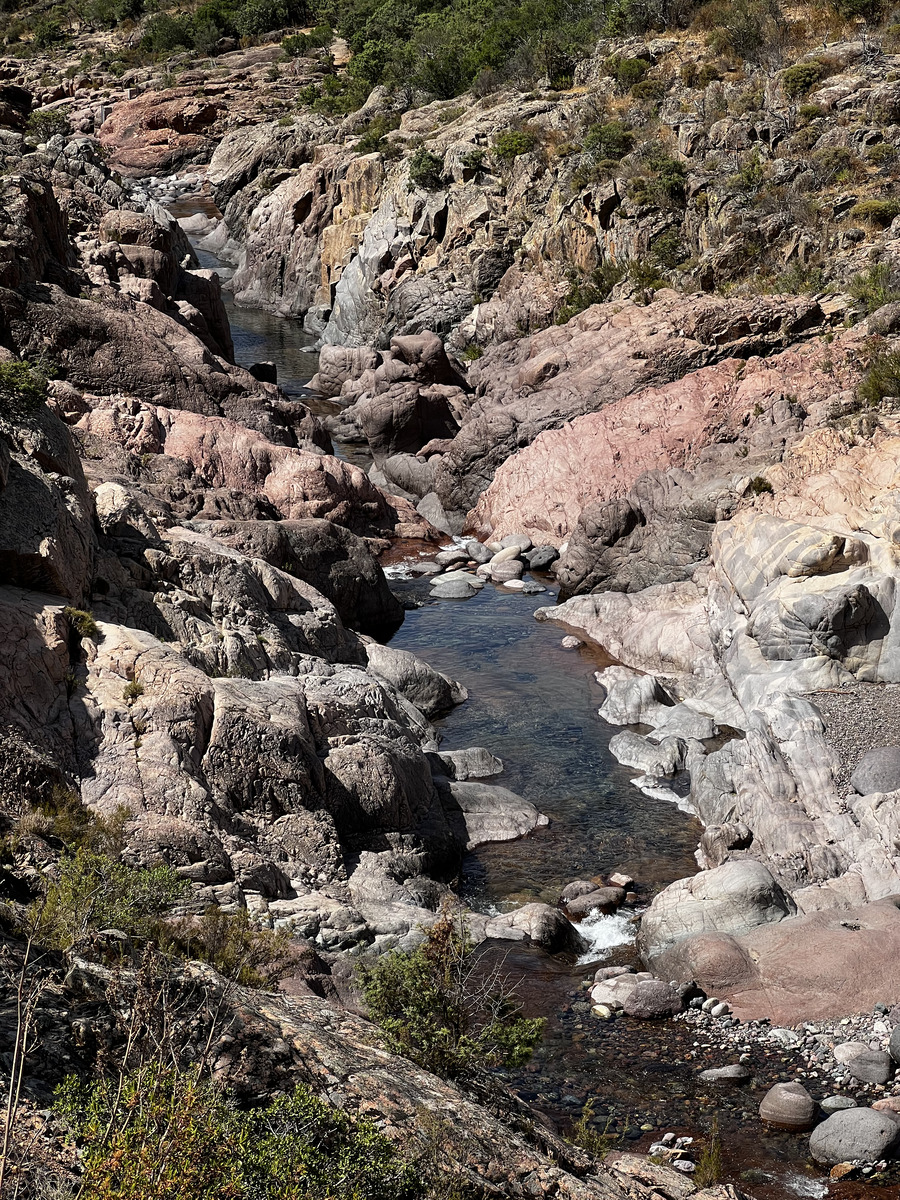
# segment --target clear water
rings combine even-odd
[[[479,848],[464,863],[460,889],[472,906],[499,911],[535,899],[554,903],[564,883],[621,869],[634,877],[641,901],[672,880],[694,872],[699,825],[673,804],[643,795],[628,782],[635,773],[617,764],[607,749],[614,732],[596,713],[603,695],[592,674],[609,663],[597,648],[561,649],[564,627],[534,621],[533,610],[555,601],[550,579],[542,576],[546,594],[526,597],[489,584],[468,601],[431,601],[427,582],[391,579],[394,590],[423,605],[410,611],[391,644],[411,651],[468,687],[469,700],[437,723],[446,750],[482,744],[504,760],[505,771],[493,780],[527,797],[552,819],[549,826],[517,841]],[[795,1196],[828,1196],[836,1200],[898,1200],[900,1189],[894,1180],[884,1188],[859,1182],[830,1184],[808,1160],[805,1137],[762,1127],[756,1116],[759,1101],[772,1083],[793,1076],[787,1055],[752,1049],[752,1082],[730,1089],[703,1087],[696,1078],[700,1068],[733,1060],[727,1053],[697,1046],[695,1031],[680,1022],[594,1021],[581,984],[595,962],[635,962],[631,914],[624,912],[583,926],[592,944],[589,953],[576,965],[516,944],[486,945],[486,962],[502,958],[529,1014],[548,1018],[546,1037],[527,1066],[507,1076],[511,1088],[566,1129],[590,1099],[595,1105],[595,1128],[610,1135],[614,1148],[643,1151],[666,1130],[703,1138],[716,1120],[723,1142],[724,1178],[760,1200],[783,1200]],[[236,305],[227,300],[238,362],[275,361],[284,390],[300,398],[317,362],[298,323]],[[337,453],[366,465],[359,447],[335,447]],[[393,562],[418,553],[418,548],[398,546],[391,554]],[[222,269],[211,255],[202,264]],[[182,205],[178,215],[200,210]],[[317,410],[335,411],[325,401]]]

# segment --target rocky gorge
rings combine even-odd
[[[696,33],[601,40],[566,87],[502,88],[458,102],[373,90],[360,110],[337,115],[293,96],[330,78],[313,54],[282,74],[279,44],[227,48],[170,84],[153,67],[51,87],[34,58],[1,62],[0,541],[3,831],[14,834],[4,872],[28,893],[56,870],[53,845],[27,817],[63,789],[103,820],[122,820],[124,861],[146,869],[165,862],[189,888],[185,915],[213,907],[289,933],[309,959],[286,992],[225,996],[259,1062],[221,1047],[221,1071],[247,1098],[271,1093],[298,1071],[349,1109],[376,1113],[393,1138],[423,1142],[421,1109],[439,1111],[465,1131],[465,1156],[440,1132],[449,1173],[478,1195],[739,1197],[735,1182],[695,1186],[683,1133],[646,1128],[648,1158],[619,1152],[601,1162],[561,1139],[519,1101],[502,1111],[391,1056],[356,1011],[347,966],[358,955],[415,948],[480,847],[542,843],[555,797],[506,787],[504,740],[440,749],[473,685],[391,638],[424,604],[489,612],[484,597],[545,595],[535,615],[569,654],[569,673],[596,674],[611,757],[695,839],[697,873],[648,881],[625,856],[581,860],[524,896],[520,886],[481,904],[462,887],[468,934],[484,945],[590,959],[591,924],[640,912],[637,965],[615,950],[573,1005],[605,1037],[630,1020],[711,1029],[720,1058],[702,1084],[758,1088],[746,1120],[813,1134],[808,1151],[846,1189],[855,1173],[895,1187],[882,1172],[896,1145],[898,870],[896,830],[900,774],[895,620],[900,292],[893,291],[897,216],[875,206],[894,193],[896,61],[889,32],[877,43],[846,30],[823,49],[796,54],[809,79],[801,106],[789,74],[711,54]],[[300,324],[319,360],[304,392],[284,392],[269,361],[237,363],[227,303]],[[37,1106],[73,1059],[90,1070],[91,1054],[62,1013],[99,994],[95,966],[53,976],[58,1038],[34,1085]],[[744,1060],[762,1046],[796,1051],[788,1081]],[[623,87],[620,63],[633,61],[656,92]],[[709,66],[702,86],[685,64]]]

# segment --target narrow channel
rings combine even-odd
[[[563,627],[534,620],[535,608],[555,603],[552,576],[534,576],[547,590],[540,596],[516,594],[490,582],[470,600],[432,600],[427,579],[411,577],[400,564],[421,550],[400,545],[390,553],[390,585],[409,605],[405,621],[390,643],[413,653],[466,686],[469,700],[436,723],[444,749],[483,745],[503,760],[504,772],[493,781],[524,795],[550,818],[550,825],[519,841],[482,846],[465,859],[460,889],[465,901],[481,911],[504,910],[535,900],[554,904],[567,881],[624,870],[635,879],[639,909],[672,880],[695,873],[699,824],[673,804],[643,794],[629,782],[636,772],[620,766],[608,751],[609,739],[618,731],[597,714],[604,695],[593,674],[610,662],[597,647],[562,648]],[[806,1155],[806,1137],[761,1126],[755,1110],[769,1085],[791,1075],[788,1060],[747,1040],[753,1083],[728,1090],[699,1084],[698,1070],[732,1060],[684,1022],[595,1021],[583,988],[598,964],[635,962],[633,912],[605,919],[593,932],[591,964],[566,962],[518,944],[489,947],[516,983],[528,1013],[547,1017],[546,1037],[528,1066],[505,1076],[513,1089],[565,1129],[593,1098],[595,1128],[611,1135],[613,1146],[643,1152],[666,1131],[703,1138],[716,1122],[722,1138],[726,1178],[764,1200],[794,1197],[887,1198],[894,1191],[863,1184],[830,1185]],[[238,363],[273,361],[286,394],[310,401],[304,387],[317,367],[308,336],[295,321],[238,306],[226,291],[225,298]],[[367,469],[371,460],[360,446],[335,444],[336,454]],[[232,274],[210,254],[200,251],[201,265]],[[199,211],[188,197],[172,210],[177,217]],[[313,399],[313,411],[335,412],[339,406]]]

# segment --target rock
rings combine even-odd
[[[480,565],[489,563],[492,557],[491,552],[479,541],[472,539],[466,543],[466,551],[470,559]]]
[[[627,890],[633,886],[635,880],[630,876],[621,872],[614,872],[608,876],[608,882],[610,886],[619,887]]]
[[[450,534],[454,532],[446,512],[443,507],[439,498],[435,492],[428,492],[416,506],[416,511],[428,522],[443,533]]]
[[[652,959],[688,934],[710,931],[739,935],[759,925],[780,921],[796,912],[795,904],[777,883],[768,868],[759,862],[744,860],[728,863],[685,880],[676,881],[656,896],[642,921],[639,942],[642,952]]]
[[[505,788],[469,781],[449,783],[449,794],[442,793],[442,800],[449,822],[457,837],[464,841],[468,849],[487,842],[508,841],[522,836],[538,826],[547,824],[548,820],[528,801]]]
[[[546,571],[559,559],[559,552],[555,547],[544,545],[528,551],[524,556],[530,570],[535,571]]]
[[[851,1059],[847,1064],[847,1069],[853,1077],[862,1081],[877,1084],[884,1084],[891,1078],[894,1072],[894,1065],[890,1055],[886,1052],[866,1049]]]
[[[591,912],[612,913],[625,902],[625,890],[614,886],[604,888],[597,888],[585,894],[570,897],[564,901],[564,906],[570,919],[576,921],[581,921],[588,917]]]
[[[598,884],[594,882],[586,880],[574,880],[567,884],[562,890],[559,897],[560,903],[564,904],[569,901],[588,894],[597,890]]]
[[[659,722],[654,724],[653,732],[649,735],[654,741],[672,737],[687,739],[705,740],[715,737],[719,729],[711,718],[696,711],[686,704],[678,704],[665,710]]]
[[[796,1131],[804,1130],[811,1127],[814,1120],[815,1104],[811,1096],[801,1084],[796,1082],[777,1083],[770,1088],[760,1105],[759,1110],[760,1119],[769,1124]]]
[[[595,982],[600,982],[629,974],[634,974],[636,970],[632,967],[610,966],[597,968],[595,972],[594,977]]]
[[[833,1054],[835,1061],[842,1065],[846,1065],[851,1062],[860,1055],[868,1051],[868,1044],[860,1041],[850,1041],[834,1045]]]
[[[900,1137],[900,1125],[890,1114],[875,1111],[868,1108],[852,1108],[832,1114],[815,1129],[810,1139],[810,1153],[815,1161],[825,1165],[832,1165],[850,1160],[871,1163],[877,1162],[891,1152]]]
[[[644,1019],[660,1019],[674,1015],[682,1011],[684,1004],[682,993],[663,981],[653,979],[638,982],[631,990],[624,1002],[624,1008],[627,1015]]]
[[[220,110],[219,103],[195,95],[193,89],[185,87],[145,93],[133,100],[122,101],[114,106],[111,113],[98,132],[98,139],[110,154],[110,162],[117,168],[137,174],[168,171],[210,149],[212,145],[207,135],[209,128],[217,120]]]
[[[584,644],[579,638],[569,635],[562,639],[560,644],[563,649],[575,649]]]
[[[820,1107],[827,1116],[837,1112],[857,1107],[857,1101],[851,1097],[839,1095],[833,1095],[825,1098],[820,1102]],[[884,1101],[876,1101],[873,1107],[877,1108]]]
[[[624,973],[596,983],[592,986],[589,993],[592,1003],[603,1004],[617,1011],[623,1009],[627,999],[640,981],[635,974]]]
[[[667,738],[657,746],[648,739],[629,730],[613,736],[609,743],[609,752],[622,764],[633,768],[648,776],[655,777],[675,775],[682,767],[685,756],[685,745],[678,737]]]
[[[515,547],[522,555],[532,549],[532,541],[527,535],[520,533],[512,533],[502,538],[500,542],[501,551]]]
[[[606,698],[599,711],[601,716],[611,724],[653,724],[663,719],[665,707],[673,705],[674,700],[658,679],[651,675],[638,673],[625,667],[616,666],[597,673],[596,679],[606,691]]]
[[[751,1077],[751,1071],[746,1066],[739,1064],[731,1064],[725,1066],[707,1069],[700,1072],[698,1077],[702,1082],[713,1083],[717,1082],[740,1083],[748,1081]]]
[[[473,747],[467,749],[452,751],[441,751],[437,755],[449,778],[459,781],[465,781],[469,779],[482,779],[501,774],[504,768],[501,760],[483,747]]]
[[[892,1029],[889,1042],[889,1052],[895,1063],[900,1063],[900,1024],[898,1024]]]
[[[586,947],[584,940],[568,920],[556,909],[542,903],[530,903],[515,911],[509,919],[511,925],[528,933],[532,942],[550,953],[568,952],[573,953],[582,953]]]
[[[434,599],[468,599],[476,595],[478,590],[474,585],[459,579],[447,581],[438,579],[432,586],[430,594]]]
[[[408,700],[428,716],[434,716],[464,702],[468,697],[468,692],[463,686],[438,672],[409,652],[376,643],[368,643],[365,647],[369,669],[375,675],[391,684]]]
[[[489,565],[491,579],[495,582],[502,583],[521,579],[524,571],[523,565],[520,561],[514,559],[498,562],[492,561]]]
[[[871,1107],[877,1111],[881,1111],[888,1112],[900,1115],[900,1096],[896,1095],[891,1095],[876,1100],[872,1103]],[[848,1107],[855,1106],[855,1101],[851,1104],[844,1105],[841,1107]],[[836,1097],[839,1099],[847,1099],[843,1097]]]
[[[468,561],[469,557],[467,552],[457,547],[455,547],[441,551],[435,556],[435,561],[440,567],[445,568]]]
[[[873,749],[864,754],[850,778],[851,785],[860,794],[865,796],[875,793],[885,793],[900,789],[900,745]]]

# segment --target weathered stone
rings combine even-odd
[[[891,1152],[900,1137],[900,1126],[891,1114],[878,1112],[868,1108],[852,1108],[832,1114],[815,1129],[810,1139],[810,1154],[816,1161],[826,1166],[851,1160],[869,1163],[877,1162]]]
[[[810,1128],[813,1123],[815,1110],[815,1103],[805,1088],[799,1082],[773,1084],[759,1106],[759,1117],[766,1123],[789,1129],[798,1131]]]

